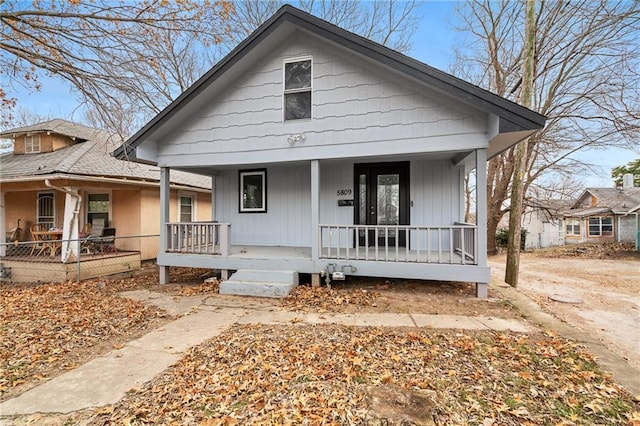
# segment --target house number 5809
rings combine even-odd
[[[351,189],[340,189],[338,190],[337,191],[337,196],[345,196],[353,194]]]

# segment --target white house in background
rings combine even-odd
[[[236,270],[289,271],[311,274],[315,285],[323,272],[371,276],[476,282],[478,296],[486,297],[490,273],[486,259],[486,161],[542,128],[546,118],[496,95],[292,7],[286,5],[115,152],[116,157],[160,165],[162,172],[160,282],[166,283],[169,265]],[[214,177],[214,211],[210,223],[169,223],[168,184],[171,170],[194,172]],[[477,167],[477,226],[464,223],[464,175]]]

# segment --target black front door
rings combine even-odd
[[[354,188],[356,188],[356,200],[354,211],[354,223],[362,225],[409,225],[409,162],[394,162],[392,163],[377,163],[355,164],[354,169]],[[389,246],[396,246],[396,237],[399,246],[406,246],[406,231],[397,231],[390,228],[386,230],[379,229],[377,233],[378,245],[383,247],[388,240]],[[365,232],[361,230],[358,236],[359,245],[363,246],[367,244],[371,246],[376,244],[376,230],[369,230],[367,238]]]

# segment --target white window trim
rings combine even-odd
[[[312,56],[302,56],[300,57],[290,58],[283,60],[282,65],[282,119],[284,123],[294,122],[309,121],[313,118],[313,92],[314,70],[314,65]],[[304,61],[311,60],[311,69],[310,84],[309,88],[291,89],[286,91],[286,83],[285,79],[286,77],[285,64]],[[310,118],[304,119],[286,120],[286,94],[295,93],[302,93],[308,91],[311,93]]]
[[[580,220],[578,219],[567,219],[565,222],[565,231],[566,235],[571,236],[580,236],[581,232],[576,233],[574,232],[576,223],[581,228],[582,228],[582,224]],[[567,227],[568,227],[571,226],[571,228],[572,232],[567,232]]]
[[[239,186],[238,190],[239,206],[239,213],[267,213],[267,182],[266,169],[258,169],[256,170],[239,170]],[[243,198],[244,176],[252,176],[254,175],[258,175],[262,177],[262,197],[263,203],[262,207],[256,208],[243,208]]]
[[[192,201],[191,222],[197,222],[197,194],[193,192],[178,191],[178,196],[177,202],[178,206],[177,213],[178,216],[176,221],[181,222],[181,215],[182,217],[181,206],[182,208],[181,199],[182,197],[191,198]]]
[[[87,223],[89,211],[89,195],[98,194],[108,194],[109,198],[109,209],[108,214],[109,220],[109,224],[105,224],[105,227],[112,227],[113,219],[112,208],[113,210],[113,197],[111,189],[107,189],[101,190],[98,189],[94,190],[88,190],[84,192],[83,199],[83,216],[85,223]]]
[[[589,217],[587,220],[587,235],[590,237],[614,237],[614,222],[613,217],[609,216],[598,216],[596,217]],[[603,222],[602,224],[603,219],[611,219],[611,235],[604,235],[603,230]],[[599,234],[591,234],[591,227],[590,220],[593,219],[599,219]]]
[[[41,151],[41,141],[40,134],[35,134],[31,135],[27,134],[28,135],[25,135],[24,143],[25,147],[24,150],[25,154],[31,154],[40,153]],[[37,150],[34,149],[34,142],[37,137]],[[27,143],[28,139],[31,139],[30,143]],[[28,150],[27,148],[29,145],[30,149]]]

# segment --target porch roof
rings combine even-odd
[[[406,76],[412,81],[437,91],[458,101],[491,114],[497,117],[496,136],[491,142],[488,151],[489,158],[507,149],[544,126],[546,117],[497,95],[363,37],[359,36],[289,5],[285,5],[273,16],[262,25],[134,135],[113,152],[117,158],[142,162],[146,161],[136,157],[136,148],[146,140],[158,140],[158,135],[170,131],[171,126],[166,124],[180,114],[199,95],[205,91],[215,91],[229,82],[227,73],[240,61],[247,57],[252,57],[254,61],[265,54],[274,43],[296,30],[300,30],[335,43],[361,56],[365,57]]]

